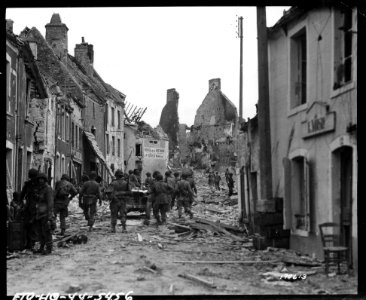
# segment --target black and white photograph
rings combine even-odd
[[[66,299],[74,297],[97,296],[101,299],[132,299],[136,296],[269,295],[318,295],[331,298],[340,295],[359,295],[357,96],[358,32],[361,24],[365,24],[366,11],[347,1],[340,0],[315,6],[253,6],[7,7],[5,11],[6,23],[6,93],[6,295],[18,299]]]

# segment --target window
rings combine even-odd
[[[335,19],[334,30],[334,81],[333,90],[337,89],[348,83],[352,80],[352,40],[353,36],[352,29],[352,8],[345,8],[340,11],[335,11]]]
[[[298,233],[305,232],[309,232],[311,228],[310,219],[310,188],[309,163],[305,156],[297,156],[290,160],[285,159],[284,163],[285,173],[285,211],[286,227],[291,228],[293,232]]]
[[[78,127],[79,126],[75,125],[75,148],[78,149],[79,147],[79,134]]]
[[[26,118],[29,118],[30,102],[30,90],[31,90],[30,86],[31,84],[30,79],[27,78],[26,81]]]
[[[109,134],[106,134],[106,151],[108,155],[110,150],[109,147]]]
[[[111,125],[114,126],[115,126],[115,111],[113,107],[111,107]]]
[[[78,149],[81,149],[82,147],[82,140],[83,134],[82,136],[83,131],[82,133],[82,129],[83,128],[79,127],[79,142]]]
[[[115,155],[115,138],[116,137],[112,136],[112,155]]]
[[[135,156],[142,156],[142,145],[140,144],[136,144],[136,148],[135,151],[136,149]]]
[[[71,141],[72,147],[75,147],[75,142],[74,137],[75,139],[74,133],[74,129],[75,131],[74,126],[74,122],[71,122]]]
[[[7,103],[7,112],[10,113],[11,113],[11,74],[10,63],[7,59],[6,70],[6,75],[7,83],[6,87]]]
[[[117,140],[117,152],[118,150],[117,154],[119,158],[121,155],[121,142],[119,138]]]
[[[307,54],[306,29],[304,28],[297,33],[291,37],[290,44],[290,74],[291,72],[290,81],[290,108],[292,109],[307,102],[306,99],[307,95],[306,91],[307,87]]]
[[[122,128],[121,127],[121,117],[119,109],[117,112],[117,116],[118,120],[117,121],[118,125],[118,129]]]
[[[65,140],[68,141],[69,139],[69,115],[67,114],[65,114]]]

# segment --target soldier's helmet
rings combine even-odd
[[[28,173],[28,177],[31,179],[36,178],[38,174],[38,170],[37,170],[33,168],[29,170]]]
[[[97,177],[97,173],[95,171],[91,171],[93,172],[90,172],[89,178],[92,179],[96,179]]]
[[[39,173],[37,176],[38,181],[40,179],[44,179],[47,183],[48,179],[48,178],[46,174],[44,173]]]
[[[63,179],[69,181],[70,181],[70,177],[66,174],[63,174],[61,178],[62,181]]]
[[[82,181],[85,182],[89,180],[89,176],[85,174],[82,176]]]
[[[163,177],[160,173],[156,175],[156,180],[159,181],[163,180]]]
[[[124,175],[122,170],[118,169],[117,169],[115,173],[115,177],[118,178],[124,177],[122,176]]]

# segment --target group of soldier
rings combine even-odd
[[[121,218],[122,232],[126,232],[127,209],[126,208],[127,198],[131,196],[133,190],[147,189],[146,213],[145,226],[150,224],[151,207],[158,226],[167,222],[167,212],[174,208],[175,201],[180,219],[183,211],[192,218],[193,214],[191,210],[192,203],[198,192],[193,177],[193,172],[174,173],[167,171],[164,178],[160,172],[156,171],[152,174],[146,172],[146,179],[142,184],[139,170],[130,171],[126,175],[120,170],[115,171],[115,177],[107,188],[103,188],[102,181],[94,170],[88,176],[83,174],[81,185],[76,188],[67,174],[63,174],[60,180],[56,182],[54,191],[50,186],[46,174],[40,173],[35,169],[31,169],[28,174],[29,178],[25,183],[20,194],[14,191],[12,204],[7,205],[9,221],[23,221],[25,233],[25,248],[37,253],[48,254],[52,253],[52,233],[56,228],[56,219],[59,215],[61,235],[65,235],[69,202],[79,193],[79,205],[83,210],[90,232],[94,225],[97,208],[97,201],[102,206],[102,200],[107,198],[110,204],[111,218],[111,232],[116,232],[117,219]],[[40,249],[34,250],[36,241],[40,242]]]

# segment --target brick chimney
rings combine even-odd
[[[6,30],[11,32],[12,34],[13,32],[13,25],[14,21],[10,19],[6,19]]]
[[[210,91],[214,89],[222,90],[221,89],[221,79],[219,78],[215,78],[217,79],[213,79],[209,80],[209,91]]]
[[[61,18],[59,14],[54,13],[51,18],[50,23],[45,25],[46,29],[46,40],[53,50],[56,56],[60,58],[62,61],[66,62],[68,50],[68,27],[61,22]]]
[[[82,37],[82,43],[80,44],[76,44],[74,51],[74,55],[76,60],[83,66],[88,74],[91,75],[93,71],[93,67],[94,55],[93,45],[85,42],[84,37]]]
[[[173,89],[168,89],[167,92],[167,103],[171,101],[176,101],[178,102],[179,97],[179,93],[174,89],[176,88],[171,88]]]

